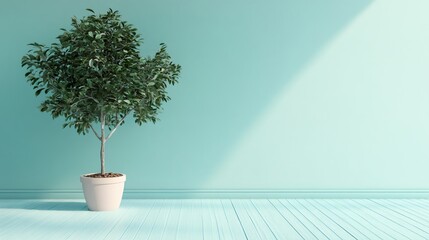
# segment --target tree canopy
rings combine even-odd
[[[34,88],[36,96],[43,94],[45,98],[40,107],[41,112],[49,112],[53,118],[64,116],[65,120],[63,127],[74,127],[80,135],[87,133],[94,123],[103,123],[113,131],[120,125],[124,123],[124,119],[128,114],[132,113],[136,123],[140,125],[145,122],[156,122],[158,113],[162,104],[170,99],[166,90],[168,85],[174,85],[177,81],[181,68],[179,64],[174,64],[166,50],[166,45],[162,43],[159,49],[153,57],[141,58],[139,49],[142,39],[134,26],[122,20],[119,13],[111,9],[104,14],[97,15],[89,8],[91,14],[81,19],[72,18],[71,29],[61,29],[62,33],[56,38],[60,41],[47,46],[39,43],[28,44],[33,47],[22,59],[22,66],[27,68],[25,76]]]

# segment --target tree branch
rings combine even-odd
[[[98,103],[100,102],[96,99],[90,96],[86,95],[84,96],[86,97],[93,100],[97,103]]]
[[[78,103],[87,99],[90,99],[97,103],[99,103],[99,101],[92,97],[85,95],[83,96],[87,97],[85,99],[81,99],[73,103],[71,106],[77,105]]]
[[[131,111],[129,111],[129,112],[124,115],[124,116],[117,124],[114,128],[105,139],[106,142],[113,134],[120,125]]]
[[[101,138],[95,130],[91,124],[90,126],[91,128],[94,133],[99,140],[101,140]]]

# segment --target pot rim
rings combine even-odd
[[[95,173],[88,173],[80,176],[80,180],[82,183],[95,184],[112,184],[121,183],[126,181],[126,174],[121,173],[119,173],[123,175],[118,177],[101,178],[97,178],[87,177],[87,175],[93,174]]]

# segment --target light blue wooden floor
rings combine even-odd
[[[82,200],[0,200],[0,240],[19,239],[80,239],[181,239],[185,240],[200,239],[333,239],[429,239],[429,199],[385,199],[381,200],[357,199],[326,199],[322,200],[298,199],[258,199],[254,200],[242,199],[192,199],[174,200],[124,200],[120,210],[113,212],[89,212]]]

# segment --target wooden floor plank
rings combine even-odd
[[[409,233],[417,235],[425,239],[429,239],[429,230],[428,226],[420,222],[416,219],[406,215],[402,212],[396,207],[392,207],[387,204],[383,204],[378,201],[380,200],[363,200],[362,203],[369,208],[375,212],[381,212],[378,214],[385,216],[386,219],[385,213],[388,213],[389,220],[403,226],[405,233]]]
[[[298,211],[291,206],[287,206],[279,201],[277,198],[268,200],[273,207],[279,212],[286,222],[292,225],[295,230],[305,239],[329,239],[321,233],[315,226]]]
[[[281,215],[273,206],[268,200],[264,199],[249,200],[255,208],[262,219],[265,223],[270,229],[274,236],[278,239],[304,239],[304,237],[296,230],[294,226]]]
[[[170,208],[168,217],[162,234],[160,240],[167,239],[175,239],[177,235],[178,228],[180,216],[182,211],[182,200],[178,200],[174,199],[175,200],[168,200],[168,204]]]
[[[201,214],[198,213],[201,204],[199,199],[186,199],[188,200],[183,200],[182,205],[182,211],[180,217],[177,235],[177,239],[190,239],[188,240],[197,239],[203,239],[204,237],[203,229],[202,220]]]
[[[290,203],[293,207],[299,211],[308,219],[329,239],[342,239],[338,236],[336,232],[331,229],[329,225],[328,225],[324,222],[312,211],[306,206],[301,203],[298,199],[294,199],[290,200],[284,200]]]
[[[70,213],[67,214],[57,212],[65,217],[58,219],[58,215],[51,215],[51,219],[47,221],[46,225],[42,223],[38,228],[53,229],[70,229],[77,224],[80,224],[75,220],[81,217],[81,211],[87,211],[86,205],[82,202],[81,208],[78,208]],[[53,240],[60,239],[64,237],[64,232],[60,231],[51,231],[48,235],[43,231],[33,232],[30,237],[32,239],[36,239]],[[63,206],[62,211],[67,211],[67,206]]]
[[[165,234],[166,228],[167,228],[167,224],[170,218],[172,209],[175,204],[176,201],[174,201],[167,199],[168,200],[163,200],[163,204],[160,208],[160,210],[157,215],[154,221],[153,222],[153,226],[151,230],[151,233],[148,239],[153,240],[158,240],[162,239]]]
[[[149,239],[157,240],[164,239],[165,235],[170,233],[165,233],[172,231],[175,235],[174,231],[176,228],[175,223],[173,223],[173,227],[170,229],[168,229],[168,222],[175,218],[175,216],[173,216],[172,212],[175,213],[174,208],[178,208],[177,200],[175,201],[170,200],[172,199],[166,199],[168,200],[164,200],[164,205],[158,215],[154,223],[154,227],[152,229]]]
[[[248,199],[244,199],[246,200],[242,200],[242,203],[252,220],[255,224],[258,231],[259,232],[262,239],[278,239],[274,232],[272,228],[273,227],[269,225],[265,219],[260,213],[256,207],[252,204],[252,200]]]
[[[408,201],[410,202],[417,207],[420,207],[421,211],[427,214],[429,214],[429,201],[425,199],[411,199],[413,200],[408,199],[404,199],[404,201]]]
[[[209,203],[210,200],[200,200],[200,207],[198,212],[200,213],[202,220],[204,239],[207,240],[219,240],[219,227],[217,221],[212,213],[213,211],[212,207]]]
[[[370,228],[382,239],[397,239],[396,234],[392,234],[392,231],[376,219],[366,213],[365,209],[358,205],[358,206],[348,203],[343,199],[340,200],[330,199],[333,203],[335,205],[344,207],[344,209],[349,209],[350,213],[354,214],[354,218],[359,221],[361,222],[361,224],[365,225],[369,228]]]
[[[429,199],[413,199],[413,203],[414,201],[415,203],[423,205],[425,207],[429,207]]]
[[[317,207],[307,200],[303,199],[298,199],[300,200],[295,200],[297,201],[303,206],[305,206],[309,210],[329,228],[341,239],[357,239],[350,231],[346,229],[336,222],[321,210]]]
[[[422,224],[425,229],[425,233],[429,231],[429,215],[426,214],[420,211],[416,211],[415,207],[414,206],[402,201],[398,200],[393,201],[389,201],[382,199],[377,199],[378,203],[383,205],[396,211],[400,214],[404,216],[404,217]]]
[[[221,200],[220,200],[223,210],[223,212],[228,223],[228,226],[234,239],[238,240],[243,239],[248,239],[248,238],[244,230],[243,226],[239,217],[236,212],[231,200],[227,199],[223,199]]]
[[[10,231],[7,237],[12,239],[16,238],[31,239],[40,239],[47,236],[43,235],[50,230],[57,229],[53,227],[55,227],[58,223],[59,220],[57,216],[62,214],[63,206],[61,202],[53,201],[39,201],[30,209],[21,209],[25,214],[21,217],[16,219],[13,225],[7,225],[3,227]],[[3,239],[3,236],[0,236],[0,239]]]
[[[36,212],[42,212],[38,210],[46,210],[53,209],[57,204],[50,204],[48,209],[46,208],[45,201],[23,200],[26,202],[22,204],[12,204],[7,199],[5,204],[2,199],[2,203],[0,218],[0,240],[5,236],[9,236],[18,233],[23,230],[29,229],[36,224],[46,216],[42,215],[32,216]],[[32,214],[28,214],[30,210]],[[49,213],[50,212],[44,212]]]
[[[129,207],[131,212],[134,216],[127,226],[124,228],[123,233],[118,239],[130,240],[131,239],[145,239],[149,236],[140,233],[145,233],[149,232],[148,226],[151,226],[149,222],[148,217],[153,211],[157,211],[160,202],[157,200],[128,200],[126,206]]]
[[[130,221],[133,216],[127,208],[123,208],[117,211],[107,212],[89,212],[90,216],[82,212],[79,217],[74,220],[80,220],[75,224],[78,224],[77,231],[75,231],[66,239],[104,239],[110,235],[118,231]]]
[[[2,199],[1,202],[0,206],[0,210],[2,213],[0,220],[0,226],[6,226],[4,225],[9,224],[12,222],[16,219],[20,220],[19,219],[19,217],[25,214],[25,209],[33,209],[40,204],[40,201],[30,200],[32,199],[16,200]],[[1,235],[1,230],[0,233]]]
[[[218,240],[277,239],[386,239],[429,239],[429,201],[425,199],[232,199],[155,199],[151,200],[124,200],[120,209],[112,212],[89,212],[83,200],[0,200],[0,239],[41,239],[45,240],[78,239],[160,239],[173,240],[214,239]]]
[[[132,225],[134,221],[135,222],[136,215],[135,214],[125,213],[125,211],[121,211],[123,212],[119,212],[113,217],[109,217],[109,220],[105,222],[105,224],[100,227],[100,230],[98,230],[96,235],[90,237],[90,239],[103,239],[108,240],[119,239],[123,234],[125,229],[128,229],[130,222]],[[99,220],[103,217],[100,213],[99,218],[99,219],[95,219],[91,225],[95,225],[98,226],[98,223],[102,221]]]
[[[360,209],[361,214],[362,213],[367,215],[365,216],[373,220],[373,224],[377,224],[381,225],[385,228],[390,235],[397,239],[408,239],[413,240],[422,239],[422,237],[410,231],[400,223],[398,223],[388,211],[381,210],[379,209],[376,211],[362,203],[365,199],[358,199],[356,200],[344,200],[346,204],[348,204],[353,207]]]
[[[276,239],[273,235],[269,233],[267,234],[270,230],[260,224],[259,219],[255,218],[254,210],[250,208],[247,202],[249,200],[237,199],[233,199],[232,203],[237,214],[242,224],[244,230],[248,239]]]
[[[390,237],[382,232],[382,231],[371,224],[368,221],[345,206],[338,204],[333,203],[331,199],[326,199],[318,203],[324,205],[336,214],[343,220],[351,225],[355,228],[360,230],[360,232],[370,239],[387,239]]]
[[[223,204],[222,206],[221,200],[217,199],[209,199],[207,200],[206,200],[209,204],[211,212],[212,216],[213,215],[218,227],[219,239],[224,239],[233,240],[234,238],[233,234],[229,225],[229,223],[224,211]]]
[[[391,224],[385,223],[387,221],[383,218],[381,218],[377,215],[374,215],[370,210],[363,206],[354,202],[350,202],[349,200],[340,200],[342,201],[336,200],[341,203],[339,204],[343,204],[345,205],[354,211],[367,221],[372,225],[379,229],[385,234],[389,236],[388,238],[391,239],[410,239],[402,234],[395,229],[396,227],[392,227]]]
[[[307,203],[312,204],[323,214],[331,220],[336,224],[353,236],[354,239],[371,239],[370,237],[374,238],[367,229],[363,230],[358,224],[354,224],[349,218],[342,215],[341,211],[342,210],[327,204],[325,200],[316,199],[318,200],[305,200]]]
[[[263,220],[267,225],[270,229],[274,236],[278,239],[304,239],[300,232],[295,228],[288,219],[284,218],[282,214],[274,207],[269,200],[263,199],[255,199],[250,201],[253,205]]]
[[[127,227],[127,231],[119,238],[124,239],[148,239],[154,227],[154,224],[161,209],[164,203],[162,200],[146,200],[145,205],[144,203],[145,209],[144,211],[140,211],[137,204],[130,210],[134,211],[137,216],[136,217],[131,225]],[[137,202],[139,200],[132,200]]]
[[[402,199],[402,201],[407,203],[415,209],[422,214],[426,215],[424,216],[429,216],[429,206],[426,206],[420,203],[416,200]]]

